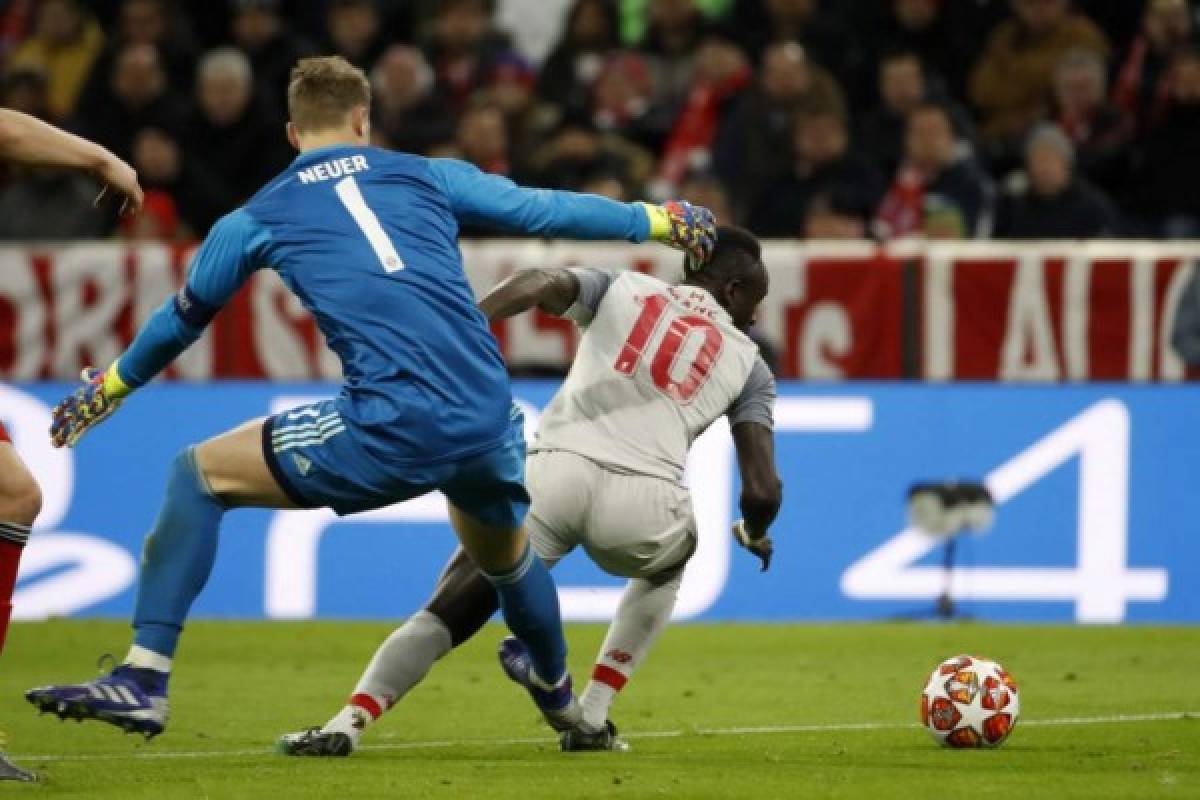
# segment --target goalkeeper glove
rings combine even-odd
[[[86,432],[115,412],[123,400],[132,390],[120,379],[115,362],[106,372],[101,373],[93,368],[85,368],[80,375],[83,384],[54,408],[52,426],[49,430],[54,447],[73,447]]]
[[[717,238],[715,218],[708,209],[682,201],[672,201],[660,206],[643,204],[650,223],[650,239],[684,251],[687,255],[687,268],[689,272],[697,271],[703,267],[712,253]]]
[[[769,535],[754,536],[747,528],[744,520],[738,520],[733,527],[733,535],[740,545],[758,557],[762,561],[761,571],[766,572],[769,568],[773,553],[773,543]]]

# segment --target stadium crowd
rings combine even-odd
[[[9,169],[0,186],[0,238],[53,239],[106,236],[178,240],[202,236],[217,217],[242,202],[293,157],[282,132],[287,72],[299,56],[337,52],[367,71],[375,90],[373,137],[383,146],[432,155],[455,156],[528,185],[591,191],[621,199],[684,197],[764,236],[830,238],[1192,237],[1200,230],[1200,53],[1196,15],[1188,0],[477,0],[94,0],[9,0],[0,11],[0,103],[69,127],[132,161],[148,190],[147,213],[120,224],[88,212],[95,188],[78,175]]]

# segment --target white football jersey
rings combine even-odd
[[[758,354],[758,346],[734,325],[730,316],[705,289],[687,285],[672,286],[656,278],[633,271],[613,275],[592,270],[575,270],[577,277],[592,277],[592,303],[586,290],[567,314],[585,329],[570,373],[542,417],[533,451],[566,450],[617,470],[681,482],[687,453],[694,440],[739,400],[756,365],[769,376]],[[765,412],[768,423],[775,386],[772,379]],[[594,287],[598,275],[607,289]]]

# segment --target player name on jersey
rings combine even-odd
[[[370,169],[366,157],[361,155],[355,155],[334,159],[319,163],[297,171],[297,175],[302,184],[306,184],[334,179]]]

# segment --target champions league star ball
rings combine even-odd
[[[943,662],[933,671],[921,695],[920,704],[921,724],[940,745],[957,748],[997,747],[1005,741],[1015,726],[1019,715],[1019,689],[1009,673],[997,662],[972,656],[960,655]]]

